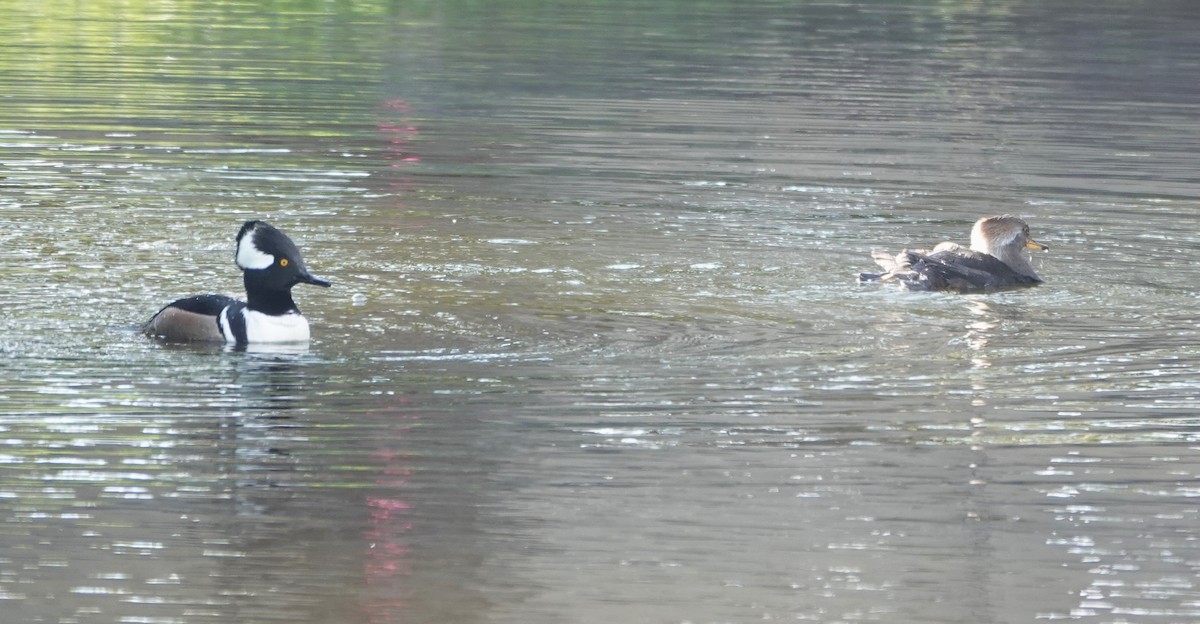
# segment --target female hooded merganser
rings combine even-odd
[[[1025,249],[1049,250],[1047,246],[1031,239],[1028,225],[1020,218],[1008,215],[981,218],[975,223],[971,233],[971,244],[969,249],[950,242],[939,243],[933,250],[904,250],[894,257],[884,252],[873,252],[872,256],[885,272],[881,274],[861,273],[858,281],[885,281],[896,279],[909,290],[986,290],[1038,284],[1042,282],[1024,253]]]
[[[171,341],[221,341],[238,344],[255,343],[302,342],[310,339],[309,325],[292,299],[291,288],[301,282],[329,288],[332,283],[309,274],[299,250],[283,232],[262,221],[252,220],[243,225],[236,238],[236,263],[242,270],[247,298],[244,302],[224,295],[208,294],[180,299],[164,307],[147,322],[143,331],[148,335]]]

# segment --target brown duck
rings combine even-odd
[[[1026,249],[1049,250],[1048,246],[1031,239],[1028,224],[1020,218],[1009,215],[983,217],[975,223],[971,233],[971,244],[969,249],[951,242],[940,243],[931,250],[904,250],[894,256],[884,252],[872,252],[873,257],[884,273],[861,273],[858,281],[897,281],[909,290],[939,290],[946,289],[963,291],[988,290],[1035,285],[1042,282],[1025,253]]]

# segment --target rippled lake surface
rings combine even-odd
[[[0,40],[0,620],[27,623],[667,622],[1185,622],[1200,619],[1200,332],[1196,327],[1200,126],[1200,16],[1189,2],[643,2],[47,3],[6,1]],[[194,293],[241,291],[232,238],[249,218],[266,218],[294,237],[313,271],[335,287],[295,289],[315,335],[308,348],[271,350],[163,345],[140,336],[137,327],[167,301]],[[980,295],[909,293],[854,282],[873,250],[962,240],[978,216],[1020,213],[1051,251],[1034,258],[1044,286]]]

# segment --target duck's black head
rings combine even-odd
[[[236,263],[243,270],[248,303],[251,308],[296,308],[290,297],[290,288],[299,282],[325,287],[332,285],[329,281],[315,277],[307,270],[300,251],[287,235],[264,221],[250,220],[243,225],[236,238]]]

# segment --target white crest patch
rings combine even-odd
[[[236,257],[236,262],[238,266],[244,269],[264,269],[270,267],[275,261],[274,257],[261,251],[257,246],[255,242],[257,234],[257,230],[253,230],[243,236],[239,242]]]

